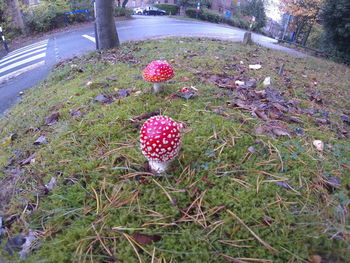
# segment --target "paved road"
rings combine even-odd
[[[34,86],[48,75],[53,65],[63,60],[86,53],[95,49],[93,23],[81,28],[71,31],[57,33],[52,35],[48,35],[47,39],[11,52],[5,57],[0,60],[0,115],[17,101],[19,97],[19,92]],[[222,25],[193,21],[175,19],[167,17],[141,16],[134,16],[134,19],[123,21],[117,23],[117,29],[119,36],[121,42],[133,41],[166,36],[203,36],[214,37],[234,41],[241,41],[245,31],[240,29]],[[303,54],[290,49],[276,45],[276,40],[261,35],[253,34],[254,41],[267,47],[281,50],[299,55]]]

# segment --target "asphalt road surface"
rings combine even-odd
[[[0,115],[4,113],[7,109],[14,105],[19,98],[19,93],[34,86],[39,82],[45,79],[50,72],[53,65],[63,60],[95,50],[95,45],[94,26],[91,24],[75,30],[48,35],[46,39],[14,51],[3,57],[0,61]],[[175,19],[167,17],[155,16],[134,16],[134,19],[117,22],[117,29],[120,41],[123,42],[148,39],[167,36],[191,36],[212,37],[234,41],[242,41],[245,31],[240,29],[227,26],[202,22]],[[276,45],[276,40],[261,35],[253,34],[253,40],[261,45],[299,55],[303,54],[287,48]]]

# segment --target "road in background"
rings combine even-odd
[[[82,28],[71,31],[57,33],[52,35],[48,35],[47,40],[42,41],[20,49],[9,54],[0,61],[0,114],[13,105],[19,97],[19,92],[34,86],[39,82],[45,79],[50,72],[53,65],[61,61],[95,50],[93,23]],[[168,36],[201,37],[213,37],[237,42],[242,40],[243,36],[246,31],[236,28],[228,26],[203,22],[187,20],[182,20],[160,16],[134,16],[134,19],[117,22],[117,29],[120,41],[124,42],[149,39]],[[253,34],[253,40],[262,45],[271,48],[299,55],[303,55],[302,53],[280,46],[276,45],[277,41],[273,39],[257,34]]]

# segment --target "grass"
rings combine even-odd
[[[22,101],[0,120],[0,137],[6,141],[12,133],[17,135],[0,148],[1,178],[9,179],[8,171],[18,169],[16,180],[10,181],[17,187],[2,205],[2,213],[9,240],[19,234],[34,231],[36,238],[34,249],[23,262],[307,262],[320,256],[324,262],[345,262],[349,256],[349,180],[350,167],[349,140],[341,136],[339,129],[347,128],[340,118],[350,110],[349,83],[350,69],[345,66],[314,58],[301,58],[256,46],[245,46],[235,43],[206,39],[171,38],[154,41],[128,43],[113,51],[93,53],[64,63],[56,68],[46,81],[28,91]],[[226,106],[233,97],[231,92],[203,79],[203,73],[239,76],[239,72],[227,66],[233,64],[245,69],[242,77],[257,80],[258,86],[267,76],[271,77],[273,86],[283,91],[286,98],[296,100],[301,108],[312,108],[316,110],[315,115],[297,114],[304,124],[288,124],[289,130],[302,129],[302,135],[272,137],[254,131],[265,122],[246,111]],[[138,133],[142,121],[130,121],[135,117],[156,110],[186,124],[182,149],[168,171],[171,177],[151,177],[144,169],[146,161],[139,150]],[[150,93],[151,84],[141,79],[142,71],[149,62],[157,59],[168,60],[174,67],[176,75],[158,95]],[[97,103],[94,98],[102,93],[109,94],[122,89],[133,89],[131,95],[109,104]],[[177,90],[191,85],[198,89],[198,96],[188,100],[173,97]],[[9,256],[5,249],[5,241],[0,244],[0,256],[14,262],[18,260],[17,256]],[[44,125],[45,119],[55,112],[59,112],[58,122],[52,125]],[[56,187],[47,193],[44,186],[53,177],[57,179]],[[315,139],[325,142],[324,151],[317,151],[312,144]],[[39,136],[45,136],[49,144],[32,145]],[[248,64],[262,63],[262,70],[247,70]],[[331,187],[327,180],[337,178],[341,180],[340,186]],[[314,120],[327,116],[331,124],[321,125]],[[310,99],[310,92],[322,100],[322,105]],[[33,154],[35,155],[27,166],[19,163]],[[277,73],[282,62],[286,66],[282,76]],[[275,182],[288,182],[289,187],[283,187]],[[73,118],[71,109],[81,114]]]

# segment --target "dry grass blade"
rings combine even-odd
[[[241,259],[235,258],[234,258],[230,256],[224,254],[220,254],[218,255],[224,258],[230,262],[239,263],[248,263],[248,262],[240,260]]]
[[[93,187],[91,187],[95,195],[96,201],[96,214],[100,213],[99,212],[100,206],[100,199],[96,191]]]
[[[152,180],[156,185],[160,187],[167,197],[171,203],[172,204],[174,204],[174,200],[173,199],[163,186],[157,182],[157,181],[152,178]]]
[[[227,209],[226,211],[242,224],[261,244],[266,248],[273,253],[279,253],[277,252],[279,251],[272,247],[264,241],[257,235],[256,235],[254,231],[249,228],[236,214],[231,211]]]
[[[124,233],[122,233],[124,236],[126,238],[133,248],[135,252],[135,255],[136,253],[138,259],[140,263],[143,263],[143,261],[137,250],[137,249],[133,243],[133,242],[132,238],[128,235]]]
[[[244,260],[250,262],[256,262],[265,263],[269,263],[273,261],[271,260],[262,259],[254,258],[239,258],[240,260]]]
[[[94,225],[92,223],[92,227],[97,237],[97,238],[100,242],[103,247],[110,257],[114,256],[113,255],[106,245],[104,243],[101,237],[97,231]]]

